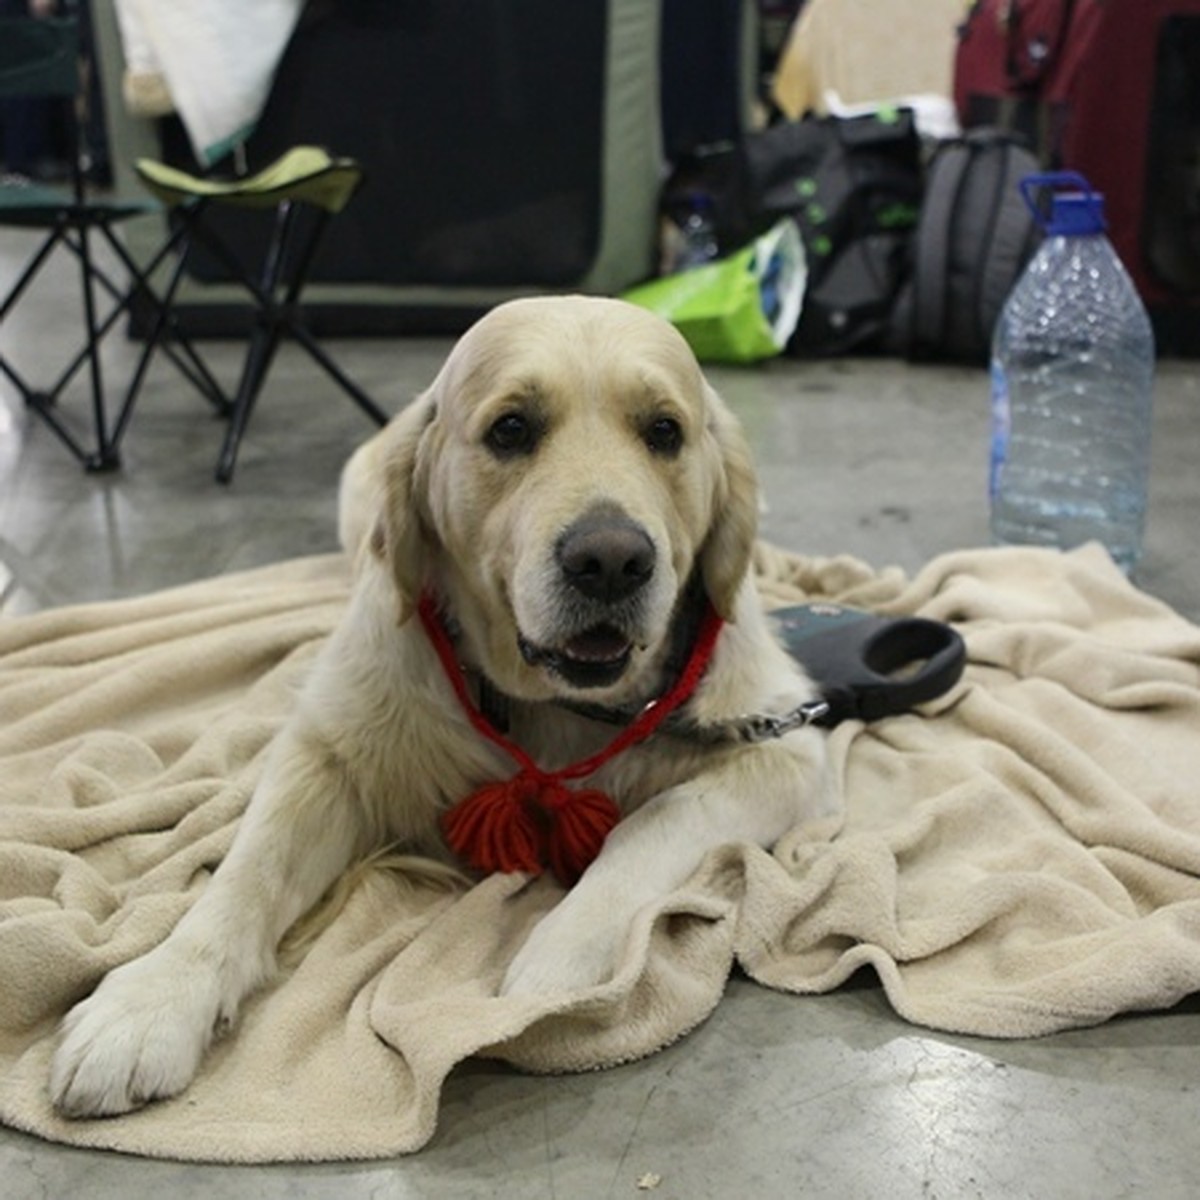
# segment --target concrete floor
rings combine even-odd
[[[0,1195],[9,1200],[43,1197],[311,1197],[634,1196],[673,1198],[734,1196],[1150,1198],[1195,1197],[1200,1191],[1197,1084],[1200,1075],[1200,997],[1172,1011],[1030,1042],[997,1042],[930,1034],[895,1017],[873,978],[859,978],[829,997],[789,998],[735,977],[714,1016],[683,1042],[645,1061],[598,1074],[534,1079],[488,1064],[466,1064],[448,1081],[438,1135],[421,1154],[385,1163],[237,1168],[172,1164],[66,1149],[0,1128]],[[41,424],[29,422],[0,383],[0,609],[7,614],[125,595],[334,547],[335,484],[341,462],[370,426],[295,350],[286,349],[257,411],[231,488],[211,481],[222,429],[165,365],[155,369],[126,443],[124,472],[87,477]],[[757,452],[766,496],[764,536],[807,554],[851,553],[879,566],[895,563],[911,571],[939,552],[986,542],[987,383],[983,371],[860,360],[716,370],[710,374],[743,419]],[[1199,620],[1200,374],[1190,363],[1164,362],[1157,388],[1153,485],[1141,586]],[[338,343],[338,358],[385,407],[395,409],[430,380],[449,344],[442,339]],[[27,365],[67,344],[72,323],[63,283],[53,283],[28,313],[6,324],[0,344]],[[114,341],[110,369],[115,380],[129,367],[131,348]],[[237,348],[214,343],[210,357],[232,374]],[[20,244],[0,238],[0,268]]]

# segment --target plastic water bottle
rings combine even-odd
[[[1045,233],[1045,239],[1008,298],[995,327],[992,356],[991,528],[994,541],[1071,548],[1093,539],[1101,541],[1121,568],[1131,573],[1141,553],[1146,507],[1155,349],[1149,319],[1130,278],[1105,235],[1103,199],[1078,173],[1062,172],[1026,177],[1021,192]],[[1036,200],[1049,195],[1049,214]]]
[[[679,221],[681,239],[674,270],[681,271],[704,265],[716,259],[719,253],[715,224],[714,206],[711,197],[703,192],[695,192],[688,195],[688,206]]]

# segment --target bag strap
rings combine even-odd
[[[913,315],[914,344],[919,347],[936,347],[941,345],[944,332],[947,268],[953,236],[952,219],[973,153],[972,145],[963,139],[942,145],[930,169],[930,181],[923,200],[916,244]]]

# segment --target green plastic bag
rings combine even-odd
[[[635,287],[624,294],[624,299],[660,314],[679,329],[700,361],[722,363],[748,363],[775,356],[783,350],[799,321],[806,275],[803,245],[794,221],[783,219],[747,247],[725,258]]]

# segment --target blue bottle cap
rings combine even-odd
[[[1103,195],[1097,192],[1091,191],[1083,193],[1055,193],[1051,200],[1051,213],[1044,225],[1045,232],[1050,235],[1077,235],[1099,233],[1106,229]]]
[[[1026,204],[1038,224],[1047,235],[1084,235],[1104,232],[1107,227],[1104,210],[1104,199],[1102,194],[1094,190],[1085,178],[1077,172],[1051,172],[1029,175],[1021,180],[1020,189]],[[1045,211],[1047,197],[1049,201],[1049,212]]]

